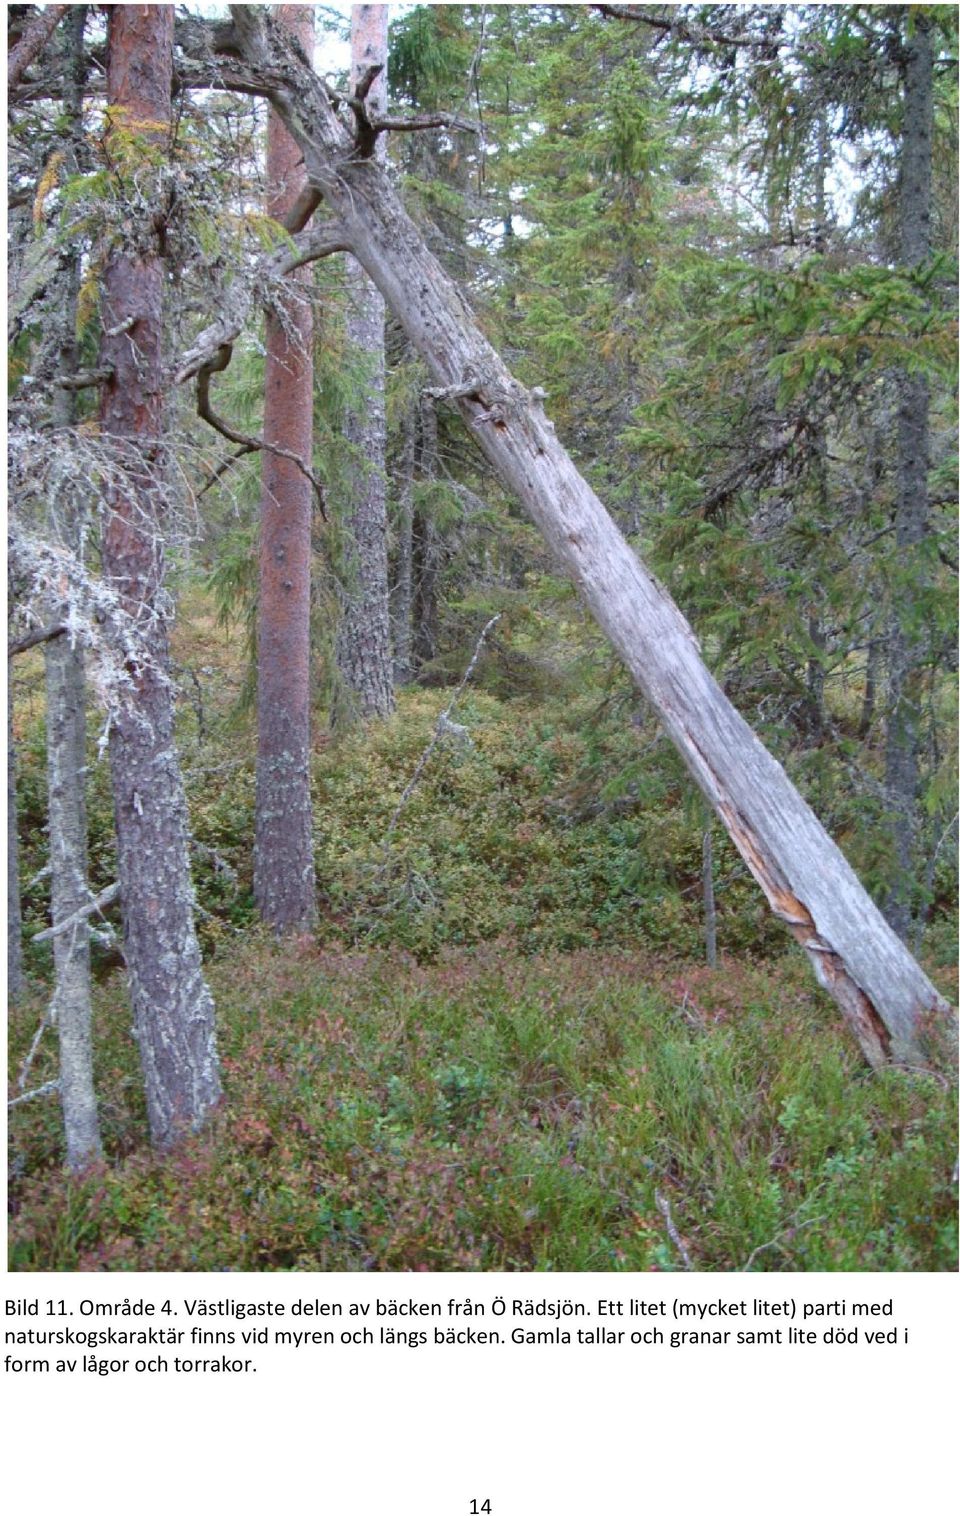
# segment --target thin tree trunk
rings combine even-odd
[[[857,732],[859,740],[866,740],[872,728],[876,704],[877,671],[879,658],[877,637],[870,636],[867,646],[863,698]]]
[[[415,568],[413,592],[413,662],[416,669],[428,663],[436,656],[439,642],[439,581],[442,558],[442,546],[438,529],[429,508],[415,512],[413,527],[413,545]],[[431,481],[436,477],[438,434],[436,408],[433,399],[423,397],[420,408],[420,442],[419,475],[423,482]]]
[[[7,767],[8,773],[7,818],[8,895],[7,910],[8,936],[8,999],[14,1003],[23,994],[22,920],[19,878],[19,855],[16,786],[16,760],[13,721],[12,666],[8,661],[8,738]]]
[[[412,403],[406,407],[402,419],[402,449],[399,467],[399,493],[397,509],[396,562],[393,621],[395,658],[394,670],[396,684],[409,683],[413,674],[412,649],[414,518],[413,492],[416,445],[416,407]]]
[[[823,736],[824,718],[825,669],[821,655],[826,645],[826,640],[818,613],[814,611],[808,616],[808,632],[811,644],[816,652],[807,660],[807,694],[806,698],[808,731],[815,742],[819,742]]]
[[[47,706],[47,744],[52,923],[55,927],[86,906],[90,898],[86,877],[87,840],[83,785],[86,740],[85,691],[82,652],[64,635],[44,644]],[[85,918],[53,938],[55,971],[54,1020],[58,1030],[60,1055],[60,1093],[68,1167],[78,1170],[101,1153],[92,1059],[89,927]]]
[[[141,653],[127,660],[132,694],[112,721],[110,743],[125,951],[136,1036],[144,1073],[151,1138],[156,1146],[169,1147],[186,1129],[199,1127],[221,1095],[212,999],[203,976],[194,922],[185,797],[173,739],[173,700],[164,605],[161,346],[165,270],[154,219],[135,250],[124,245],[111,252],[103,274],[103,328],[100,362],[115,373],[102,390],[101,429],[104,440],[114,443],[125,477],[109,492],[103,539],[103,572],[140,628]],[[174,8],[161,6],[113,6],[109,13],[108,102],[125,133],[138,132],[153,156],[166,149],[169,133]]]
[[[886,905],[887,918],[900,937],[907,940],[918,893],[916,886],[918,811],[921,745],[922,668],[926,649],[922,628],[916,629],[915,600],[921,589],[920,548],[928,533],[929,391],[923,374],[904,372],[899,375],[898,466],[895,529],[898,571],[904,580],[894,586],[889,643],[889,706],[886,735],[885,782],[892,818],[893,840],[893,875]],[[910,10],[903,24],[913,29],[906,41],[899,211],[901,261],[908,269],[920,266],[929,258],[932,181],[933,75],[932,21],[919,6]]]
[[[258,742],[253,893],[262,919],[278,932],[309,930],[316,915],[310,782],[310,591],[312,496],[310,481],[290,459],[265,451],[262,455],[258,645]],[[290,277],[282,316],[268,312],[264,421],[265,440],[296,455],[309,467],[312,457],[313,364],[312,356],[313,324],[309,293],[312,273],[307,267]],[[269,215],[281,222],[306,186],[300,150],[273,111],[268,124],[267,174]],[[284,4],[276,9],[279,23],[312,58],[314,36],[312,7]]]
[[[362,717],[385,717],[395,708],[391,659],[387,545],[385,373],[384,337],[385,307],[380,292],[353,258],[346,258],[348,299],[347,338],[350,351],[363,361],[365,392],[362,404],[346,414],[343,433],[355,452],[351,500],[344,523],[343,606],[337,642],[337,657],[340,674]],[[385,115],[387,103],[387,5],[353,5],[352,10],[352,45],[351,78],[354,92],[368,69],[378,65],[381,70],[366,93],[368,111]],[[379,136],[373,155],[380,164],[386,162],[386,137]]]
[[[292,61],[275,27],[257,7],[232,6],[233,28],[242,53],[300,144],[310,176],[339,220],[346,238],[487,458],[542,531],[679,750],[688,769],[724,824],[778,916],[805,949],[819,982],[833,995],[872,1064],[894,1058],[916,1061],[949,1023],[949,1008],[884,920],[851,869],[775,759],[767,752],[708,672],[691,629],[664,589],[632,551],[555,436],[537,397],[514,380],[478,327],[463,295],[448,280],[380,168],[354,155],[323,89]],[[264,84],[265,72],[285,51],[289,82]]]
[[[89,902],[85,797],[86,747],[85,681],[82,649],[65,634],[44,643],[52,926],[76,916]],[[78,1169],[102,1154],[93,1073],[89,927],[85,917],[70,930],[54,936],[55,983],[52,1018],[58,1029],[60,1056],[60,1094],[68,1167]],[[65,23],[70,43],[63,102],[70,169],[78,172],[82,155],[82,110],[85,69],[83,48],[86,6],[73,7]],[[80,276],[79,251],[71,248],[65,256],[63,299],[58,313],[61,324],[59,371],[62,378],[76,373],[79,364],[75,330]],[[77,392],[60,387],[55,394],[52,417],[57,428],[72,426],[76,422]],[[85,502],[82,497],[59,527],[68,549],[77,551]],[[51,623],[67,621],[68,607],[53,602],[48,609]]]
[[[711,969],[717,966],[717,942],[712,840],[712,832],[709,824],[703,832],[702,851],[702,878],[704,921],[704,935],[706,962]]]

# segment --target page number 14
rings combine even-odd
[[[490,1499],[486,1499],[481,1502],[474,1499],[470,1501],[469,1516],[491,1516],[492,1508]]]

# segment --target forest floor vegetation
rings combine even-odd
[[[38,1100],[18,1110],[12,1123],[10,1267],[17,1270],[946,1270],[956,1268],[955,1091],[946,1080],[898,1069],[870,1072],[796,957],[765,965],[727,956],[716,971],[644,953],[599,949],[530,957],[505,942],[444,951],[426,964],[397,949],[360,953],[303,942],[278,946],[256,933],[209,965],[217,1006],[226,1098],[210,1129],[167,1158],[148,1152],[139,1072],[118,974],[97,991],[95,1047],[106,1164],[74,1178],[63,1173],[57,1102]],[[16,1008],[10,1039],[14,1062],[23,1057],[43,1007],[37,996]]]
[[[587,672],[557,682],[555,622],[546,686],[517,693],[517,673],[547,668],[537,641],[512,634],[509,663],[491,651],[452,715],[463,733],[444,736],[400,805],[452,690],[408,687],[390,721],[332,736],[315,720],[313,787],[319,918],[318,936],[277,944],[255,923],[251,867],[254,791],[250,714],[236,703],[246,675],[244,641],[217,623],[206,594],[190,589],[174,645],[179,693],[178,733],[190,802],[199,930],[216,1005],[225,1097],[210,1126],[169,1157],[149,1152],[142,1080],[118,951],[94,944],[94,1055],[105,1163],[77,1177],[63,1172],[62,1119],[55,1095],[20,1104],[10,1114],[10,1267],[15,1270],[945,1270],[956,1268],[956,1086],[952,1075],[870,1070],[718,826],[712,834],[720,966],[703,963],[702,811],[669,744],[608,660],[586,645]],[[27,994],[12,1010],[9,1041],[11,1095],[50,997],[51,947],[31,940],[49,921],[42,657],[34,652],[19,661],[16,718]],[[92,888],[101,891],[117,877],[108,776],[91,721],[87,798]],[[955,999],[953,880],[945,864],[924,942],[924,966]],[[855,796],[824,784],[833,832],[862,867]],[[31,1088],[57,1078],[56,1038],[47,1030],[30,1071]]]

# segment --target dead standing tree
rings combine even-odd
[[[125,161],[134,190],[122,234],[109,253],[103,273],[100,372],[109,375],[102,386],[100,417],[102,434],[125,463],[108,495],[102,550],[104,576],[139,629],[144,658],[127,664],[133,693],[112,718],[110,748],[124,940],[136,1038],[143,1067],[151,1138],[156,1146],[168,1147],[185,1131],[199,1126],[221,1095],[212,998],[204,980],[194,922],[185,797],[173,739],[173,693],[169,676],[163,581],[163,379],[161,343],[165,273],[163,171],[170,131],[174,11],[169,6],[116,6],[109,9],[108,105],[118,164]],[[158,181],[157,195],[141,195],[142,184],[152,173]]]
[[[538,394],[517,383],[480,331],[465,299],[441,270],[371,150],[379,131],[426,125],[380,118],[350,131],[338,116],[336,99],[303,63],[263,7],[232,6],[232,28],[208,31],[192,65],[184,63],[183,81],[222,86],[267,97],[303,152],[308,184],[336,219],[335,235],[366,269],[436,380],[435,397],[457,407],[464,423],[497,473],[538,525],[680,752],[692,777],[724,824],[775,913],[806,952],[819,983],[833,996],[870,1063],[921,1062],[954,1024],[950,1009],[890,927],[782,768],[739,715],[704,664],[695,635],[669,595],[634,553],[559,442]]]

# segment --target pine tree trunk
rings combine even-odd
[[[355,255],[376,283],[413,344],[505,485],[515,493],[566,569],[680,752],[691,775],[723,822],[778,917],[805,949],[819,982],[833,995],[870,1062],[923,1059],[927,1041],[951,1026],[948,1007],[888,925],[778,762],[769,754],[708,672],[691,629],[665,590],[632,551],[559,442],[537,396],[516,382],[480,331],[463,295],[447,279],[382,171],[372,162],[351,158],[345,132],[323,92],[286,58],[284,66],[297,83],[272,86],[270,98],[302,146],[309,174],[338,218]],[[262,10],[232,6],[234,28],[242,53],[259,70],[276,63],[283,44]]]
[[[915,599],[921,590],[921,547],[928,534],[929,391],[924,375],[904,372],[899,375],[898,456],[896,519],[897,569],[903,580],[894,586],[889,641],[889,707],[886,732],[885,783],[893,824],[893,876],[886,906],[887,920],[905,941],[916,906],[917,835],[921,742],[922,667],[925,653],[923,630],[916,627]],[[930,18],[918,6],[908,13],[905,24],[913,30],[906,42],[899,212],[901,262],[910,269],[920,266],[929,258],[932,181],[933,53]]]
[[[19,855],[16,786],[16,761],[13,722],[12,669],[8,662],[8,740],[7,763],[8,774],[7,821],[8,895],[7,910],[8,934],[8,997],[11,1003],[19,999],[23,992],[22,921],[19,874]]]
[[[309,930],[316,914],[310,782],[310,595],[312,496],[310,481],[291,460],[266,451],[262,455],[258,645],[258,740],[254,867],[254,894],[261,918],[278,932]],[[313,442],[313,321],[309,294],[311,271],[306,268],[291,276],[282,317],[268,311],[264,419],[264,438],[311,465]],[[268,126],[267,176],[269,216],[282,221],[305,184],[300,150],[272,111]],[[278,21],[312,58],[314,33],[312,8],[300,5],[278,6]]]
[[[362,717],[385,717],[395,708],[390,642],[387,538],[385,374],[384,338],[385,308],[382,295],[354,259],[347,257],[347,338],[349,350],[362,361],[365,385],[364,402],[345,416],[344,436],[354,449],[352,496],[344,524],[343,605],[337,643],[337,660],[341,677]],[[387,100],[387,5],[353,5],[351,82],[354,91],[368,67],[382,65],[365,98],[370,112],[385,115]],[[382,164],[386,159],[386,137],[380,135],[373,155]]]
[[[151,1138],[156,1146],[169,1147],[185,1130],[198,1128],[221,1095],[212,999],[204,980],[194,922],[185,797],[173,739],[173,705],[164,604],[161,351],[164,269],[154,215],[135,246],[120,245],[110,252],[103,274],[101,365],[113,367],[114,377],[102,389],[101,430],[104,441],[113,443],[119,465],[107,496],[102,548],[104,574],[140,630],[140,653],[127,659],[131,694],[112,722],[110,746],[125,949],[136,1037],[143,1067]],[[168,6],[115,6],[109,12],[108,100],[119,130],[139,133],[153,156],[165,149],[169,134],[174,12]]]

